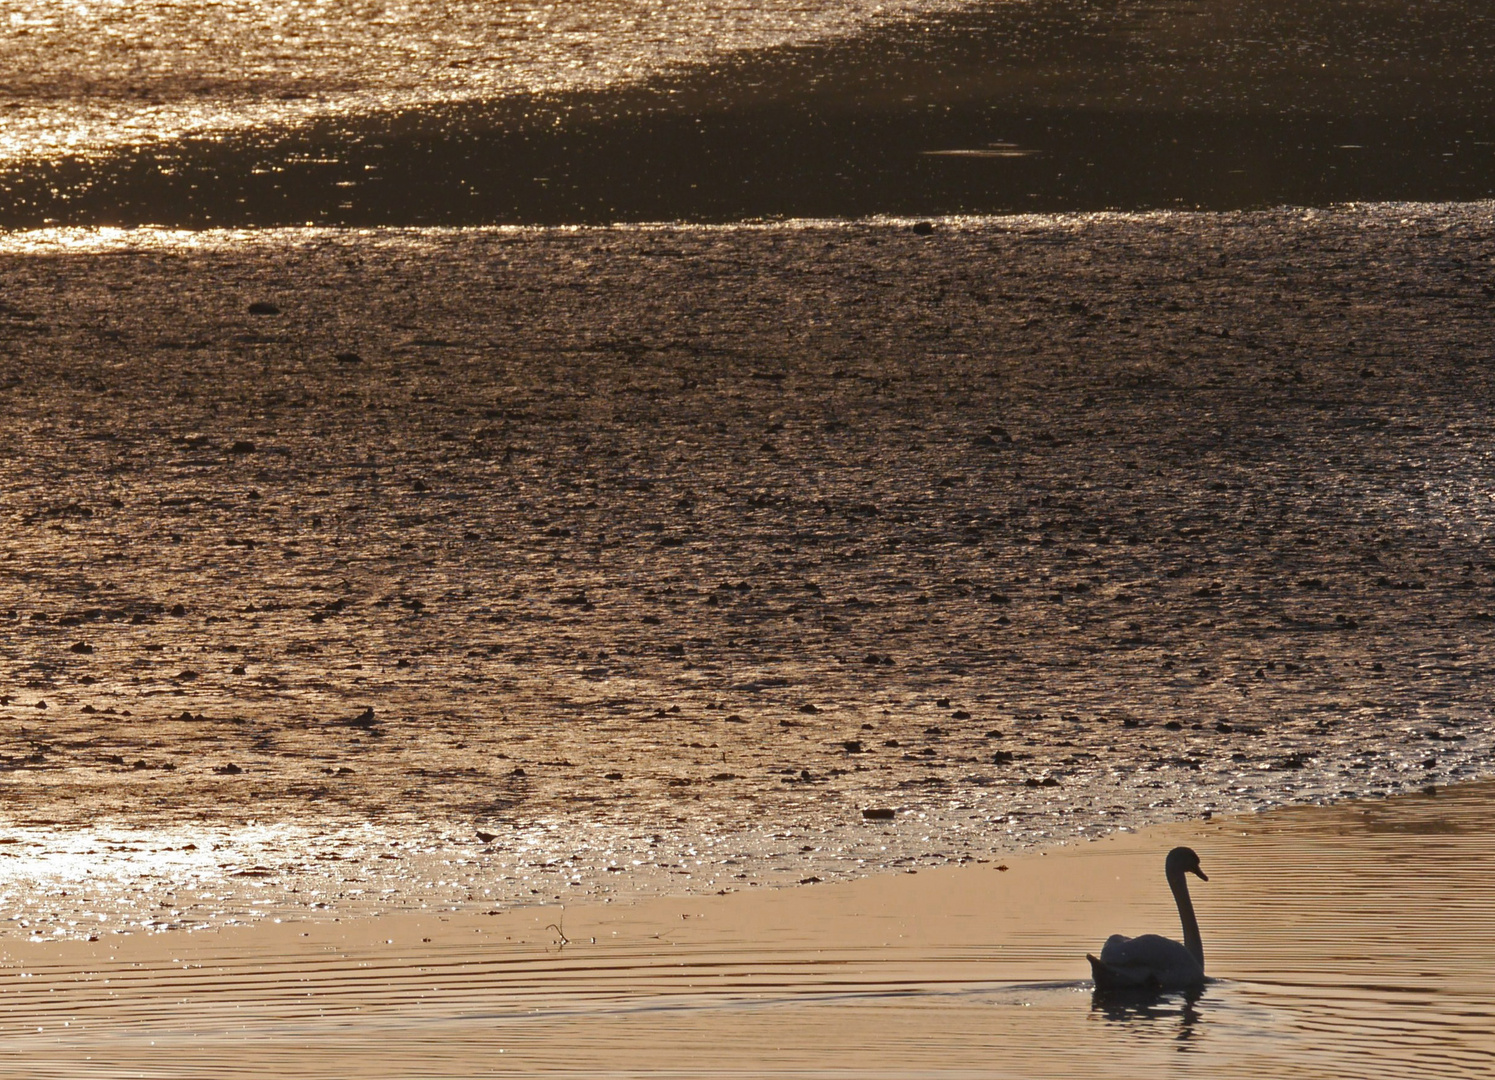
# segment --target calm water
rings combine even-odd
[[[627,908],[552,910],[513,936],[461,922],[426,932],[394,922],[365,935],[247,950],[198,934],[171,947],[171,963],[111,951],[88,959],[16,960],[0,998],[8,1034],[0,1074],[22,1076],[402,1076],[499,1075],[564,1076],[1186,1077],[1470,1077],[1495,1067],[1495,997],[1487,975],[1495,955],[1495,847],[1488,828],[1493,789],[1486,783],[1385,802],[1282,812],[1255,819],[1029,857],[1002,875],[991,865],[962,869],[925,884],[914,878],[659,906],[647,915]],[[1200,850],[1211,881],[1194,885],[1213,982],[1201,992],[1119,1003],[1092,999],[1081,955],[1111,929],[1177,929],[1159,872],[1162,850],[1183,838]]]
[[[948,0],[725,3],[696,0],[541,3],[245,3],[49,4],[13,0],[0,6],[0,64],[13,73],[0,127],[0,226],[165,224],[182,226],[563,223],[1153,208],[1230,208],[1368,200],[1470,200],[1495,194],[1495,131],[1489,118],[1495,21],[1478,1],[1418,5],[1417,16],[1366,0],[1335,4],[1209,0],[1198,3]]]
[[[64,154],[102,155],[131,144],[168,142],[188,134],[220,135],[243,128],[300,123],[315,117],[617,85],[641,80],[672,68],[717,62],[733,52],[843,37],[873,23],[960,6],[959,1],[859,0],[737,2],[733,0],[504,0],[478,4],[436,0],[293,0],[266,4],[245,0],[144,0],[127,4],[7,0],[0,4],[0,68],[12,73],[0,136],[0,161],[21,161]]]

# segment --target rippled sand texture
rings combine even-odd
[[[6,944],[0,1010],[8,1025],[0,1075],[34,1078],[109,1076],[449,1077],[454,1076],[1027,1077],[1404,1078],[1485,1077],[1495,1063],[1489,971],[1495,956],[1490,784],[1484,782],[1373,803],[1284,811],[1253,819],[1178,827],[974,866],[743,895],[513,912],[503,916],[399,916],[56,944]],[[1164,850],[1181,841],[1197,848],[1211,880],[1194,884],[1212,983],[1199,993],[1117,1002],[1092,998],[1082,957],[1110,932],[1178,931],[1160,869]]]
[[[1490,206],[948,222],[926,237],[899,223],[700,229],[127,236],[68,251],[69,237],[13,238],[0,266],[0,425],[8,434],[0,469],[0,742],[5,820],[38,838],[77,826],[148,829],[274,823],[471,843],[472,826],[500,835],[471,870],[496,899],[606,887],[652,869],[684,888],[737,888],[760,872],[791,880],[908,861],[939,862],[1125,822],[1439,783],[1489,770],[1492,578],[1488,376],[1495,246]],[[472,896],[471,880],[430,880],[431,895]],[[899,810],[906,825],[863,824],[866,808]]]
[[[74,153],[90,156],[133,144],[155,144],[186,135],[216,135],[257,126],[415,105],[612,86],[744,50],[844,36],[870,23],[951,6],[902,0],[565,0],[495,0],[479,4],[444,0],[280,0],[270,5],[249,0],[135,0],[131,3],[59,4],[45,0],[0,1],[0,69],[7,71],[0,161],[14,162]]]

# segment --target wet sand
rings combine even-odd
[[[1399,791],[1489,774],[1492,738],[1487,689],[1495,593],[1489,454],[1490,206],[947,221],[925,236],[899,221],[728,228],[16,236],[4,258],[0,420],[12,438],[0,468],[0,746],[9,856],[0,860],[25,935],[76,935],[253,917],[275,898],[311,911],[516,902],[658,890],[708,892],[945,863],[1176,817]]]
[[[1495,999],[1486,976],[1495,957],[1495,847],[1487,827],[1495,790],[1481,782],[1417,795],[1153,830],[962,867],[747,894],[507,911],[269,924],[192,934],[139,935],[90,944],[5,942],[0,1007],[8,1029],[0,1074],[22,1076],[536,1076],[1140,1076],[1462,1077],[1484,1075],[1495,1061]],[[1201,992],[1122,1002],[1092,999],[1083,955],[1111,932],[1178,931],[1160,869],[1164,851],[1177,842],[1195,846],[1211,879],[1194,885],[1212,983]]]

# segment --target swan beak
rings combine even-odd
[[[1209,880],[1206,874],[1197,866],[1193,868],[1191,872],[1197,875],[1201,880],[1205,881]]]

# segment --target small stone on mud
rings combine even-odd
[[[214,768],[212,772],[222,775],[237,775],[243,772],[242,768],[231,762]]]
[[[263,301],[256,301],[248,304],[248,313],[254,315],[271,316],[281,314],[280,309],[275,304]]]
[[[861,811],[864,820],[894,820],[896,811],[889,808],[866,808]]]
[[[79,654],[90,654],[94,652],[94,647],[83,641],[79,641],[70,646],[69,651]]]

